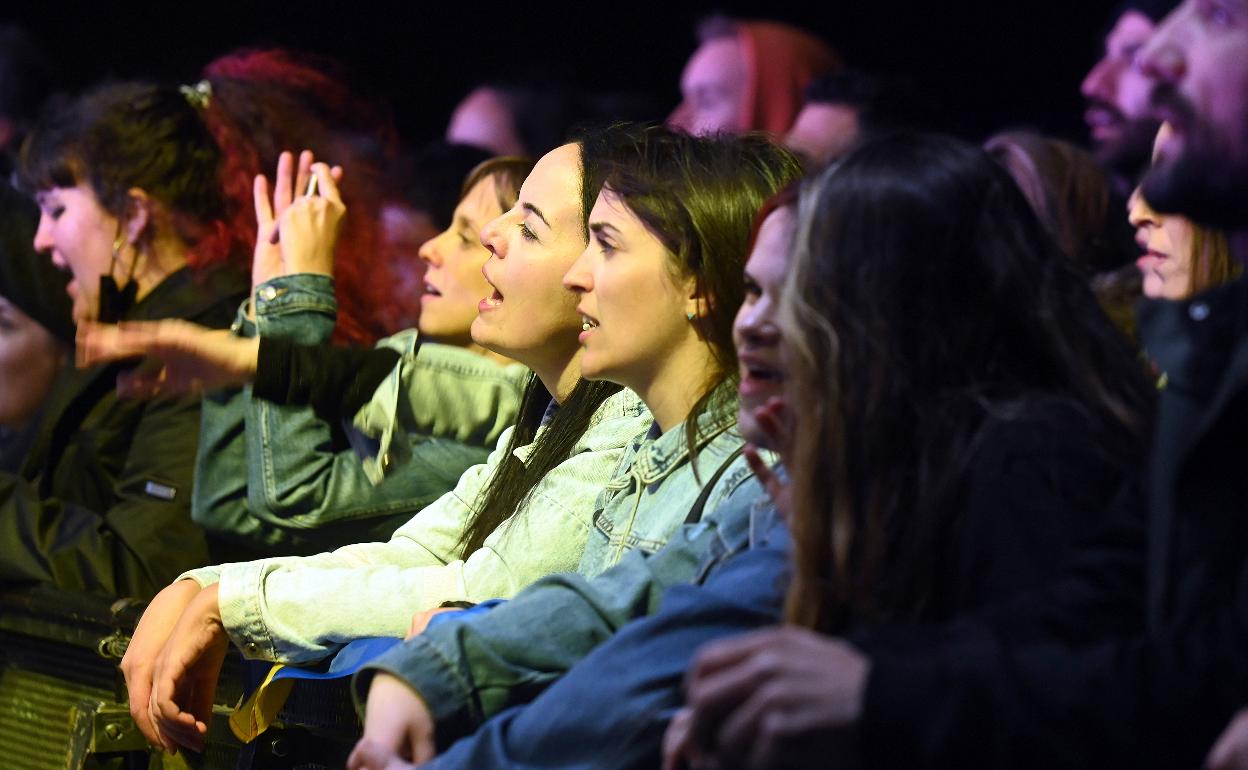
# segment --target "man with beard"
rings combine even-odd
[[[1190,767],[1235,768],[1246,724],[1236,720],[1211,756],[1205,757],[1220,731],[1248,698],[1248,482],[1242,469],[1248,426],[1248,279],[1242,279],[1181,302],[1149,302],[1141,311],[1141,337],[1170,377],[1160,402],[1153,454],[1136,492],[1123,493],[1118,526],[1084,547],[1065,578],[1040,594],[939,629],[880,628],[849,640],[805,638],[798,654],[772,643],[771,667],[746,665],[742,643],[731,639],[701,653],[689,676],[691,716],[682,729],[693,735],[700,753],[733,768],[742,758],[719,754],[735,732],[768,736],[771,764],[779,764],[812,741],[842,750],[825,754],[825,767],[839,761],[873,767]],[[1248,0],[1187,0],[1161,23],[1136,60],[1149,83],[1153,117],[1174,122],[1175,130],[1143,184],[1146,196],[1158,209],[1236,231],[1237,256],[1243,261],[1248,219]],[[805,674],[805,687],[778,692],[789,660],[818,661],[819,675]],[[771,709],[742,698],[764,675],[770,683]],[[799,726],[784,735],[771,728],[780,723]]]
[[[1087,103],[1085,115],[1094,151],[1099,161],[1113,176],[1117,193],[1125,198],[1134,187],[1139,176],[1149,165],[1153,140],[1160,122],[1150,114],[1148,101],[1151,84],[1135,64],[1136,55],[1148,41],[1158,23],[1176,4],[1173,0],[1126,0],[1112,16],[1112,25],[1105,37],[1103,56],[1092,68],[1082,82],[1081,91]]]

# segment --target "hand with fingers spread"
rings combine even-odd
[[[229,640],[222,623],[217,599],[218,592],[215,584],[200,591],[182,614],[161,651],[154,668],[149,704],[149,718],[166,749],[171,744],[200,752],[204,749],[216,685],[225,656],[229,648]]]
[[[338,188],[343,169],[314,162],[314,155],[305,149],[299,156],[297,169],[291,153],[280,154],[270,201],[268,180],[261,174],[254,179],[253,193],[257,223],[257,240],[253,263],[253,289],[268,280],[283,275],[308,272],[332,275],[334,250],[345,212]],[[315,192],[308,185],[314,178]]]
[[[390,674],[377,673],[371,683],[367,702],[363,736],[348,759],[348,770],[376,770],[407,766],[407,761],[418,765],[432,760],[436,756],[433,718],[427,706],[418,694],[402,680]]]
[[[202,589],[194,580],[180,580],[163,589],[149,604],[136,627],[120,665],[127,686],[130,712],[137,726],[150,743],[170,751],[177,746],[162,737],[150,717],[150,699],[156,660],[182,614]]]
[[[686,684],[688,712],[668,729],[673,733],[664,739],[664,767],[711,765],[724,768],[817,767],[855,767],[852,730],[861,713],[864,689],[870,668],[869,660],[847,643],[800,628],[786,627],[759,631],[707,645],[698,654]]]
[[[213,330],[183,320],[168,319],[158,321],[124,322],[115,326],[83,322],[78,326],[76,353],[78,366],[83,367],[142,357],[151,360],[136,368],[118,376],[118,390],[123,396],[142,397],[196,393],[218,388],[245,384],[254,379],[259,347],[259,338],[244,339],[235,336],[228,330]]]

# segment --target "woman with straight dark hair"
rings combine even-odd
[[[124,662],[133,703],[146,704],[154,686],[160,712],[137,707],[136,718],[149,737],[165,746],[201,744],[206,716],[193,704],[176,702],[189,679],[199,683],[224,652],[227,634],[252,656],[300,663],[322,658],[355,637],[402,634],[412,613],[449,601],[477,601],[511,594],[541,574],[575,568],[595,575],[630,548],[657,549],[703,497],[710,508],[750,475],[741,460],[736,471],[735,407],[719,388],[731,371],[713,363],[723,354],[715,348],[741,290],[719,293],[719,272],[740,270],[753,209],[798,172],[791,154],[762,139],[700,143],[659,129],[645,131],[621,127],[548,152],[525,181],[517,205],[488,225],[481,235],[492,254],[484,269],[493,293],[481,301],[472,337],[483,346],[529,364],[537,376],[525,396],[517,428],[503,437],[487,465],[468,470],[455,490],[418,514],[387,543],[358,544],[306,559],[274,559],[196,571],[172,586],[158,613],[148,608]],[[630,172],[656,174],[654,155],[675,191],[704,178],[721,200],[696,212],[707,233],[725,229],[739,238],[708,237],[680,217],[674,256],[635,217],[625,222],[608,211],[586,211],[605,178],[627,183]],[[179,340],[162,347],[160,328],[113,331],[113,341],[150,335],[141,347],[172,361],[182,354],[196,359],[203,334],[183,327],[164,330]],[[601,270],[588,254],[619,248],[603,242],[623,232],[637,250],[636,272]],[[649,414],[620,381],[635,385],[646,402],[655,404],[651,436],[636,421]],[[615,474],[600,474],[600,460],[623,449]],[[322,165],[317,178],[333,198],[333,181]],[[698,165],[700,173],[679,174],[681,158]],[[114,346],[110,356],[134,352],[132,341]],[[649,334],[662,344],[636,345]],[[649,299],[639,307],[630,288]],[[587,218],[594,241],[586,252]],[[595,503],[584,491],[603,488]]]
[[[864,633],[885,622],[938,622],[1009,599],[1056,579],[1074,544],[1106,522],[1111,498],[1144,461],[1151,414],[1150,390],[1140,365],[1005,171],[979,149],[938,136],[898,135],[866,145],[816,179],[803,194],[795,252],[780,319],[787,373],[784,399],[800,425],[785,456],[791,479],[794,571],[783,614],[791,626],[717,642],[699,653],[688,683],[689,712],[675,723],[668,760],[687,754],[718,758],[728,767],[823,766],[830,751],[851,751],[822,720],[836,720],[819,698],[834,689],[820,683],[844,657],[822,654],[827,634]]]

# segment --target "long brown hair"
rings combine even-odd
[[[1041,415],[1054,397],[1075,405],[1102,455],[1122,470],[1140,464],[1152,414],[1149,387],[1127,343],[1104,316],[1083,279],[1042,226],[1009,176],[982,151],[953,139],[922,134],[897,134],[863,146],[807,185],[802,194],[794,251],[779,317],[786,359],[786,397],[803,422],[790,455],[794,508],[792,521],[796,568],[786,610],[791,622],[827,631],[841,631],[852,616],[930,619],[943,599],[938,593],[949,535],[961,519],[961,493],[981,429],[988,418],[1017,419]]]

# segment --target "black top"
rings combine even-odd
[[[50,395],[32,448],[20,473],[0,473],[0,585],[46,581],[62,588],[112,596],[149,597],[183,571],[208,563],[205,536],[190,519],[191,486],[198,441],[200,411],[198,398],[159,398],[148,401],[119,400],[114,386],[117,373],[133,363],[64,370]],[[220,269],[197,276],[184,269],[168,277],[128,313],[127,320],[182,318],[218,328],[227,326],[246,292],[245,279]]]
[[[1141,306],[1141,327],[1147,348],[1161,359],[1170,382],[1163,394],[1148,473],[1121,497],[1111,527],[1082,547],[1062,580],[1046,591],[938,631],[902,630],[863,636],[857,640],[873,657],[860,734],[866,764],[878,767],[1198,767],[1233,713],[1248,703],[1248,474],[1244,466],[1248,436],[1248,284],[1242,279],[1182,303],[1149,302]]]

